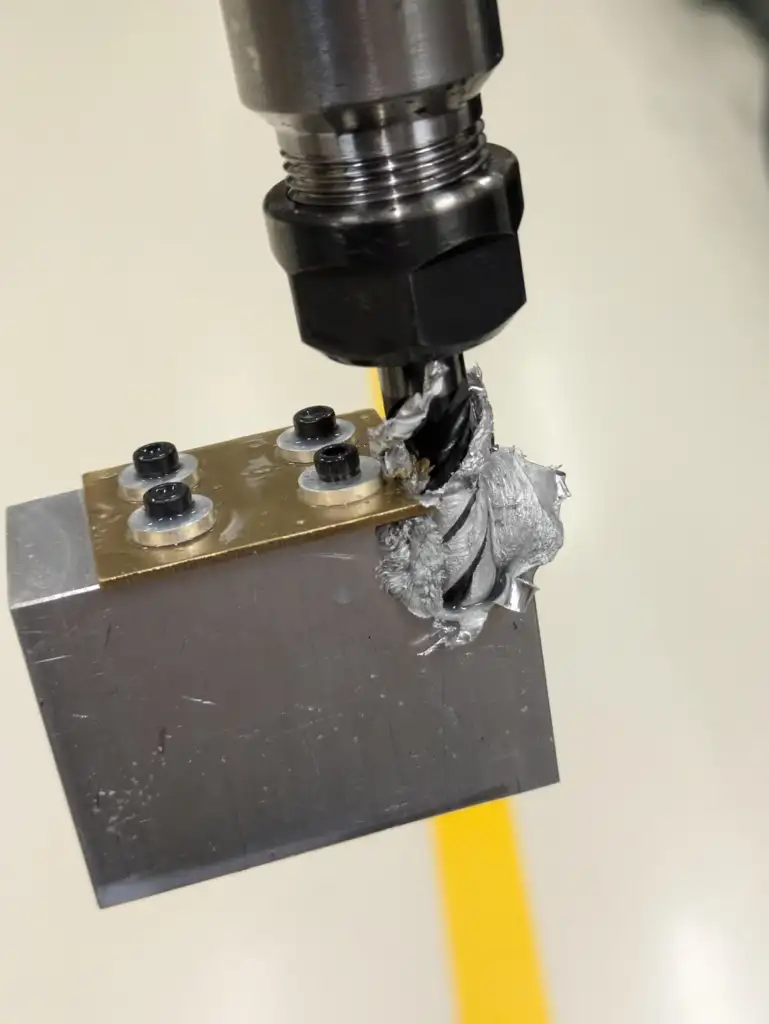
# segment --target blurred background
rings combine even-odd
[[[484,93],[489,131],[521,159],[527,203],[522,237],[530,303],[505,332],[478,353],[497,412],[497,436],[539,461],[565,465],[574,495],[566,510],[568,547],[541,577],[540,612],[562,777],[560,786],[518,799],[514,807],[552,1020],[562,1024],[765,1024],[769,1019],[769,808],[765,733],[769,709],[769,551],[765,465],[769,439],[769,186],[765,159],[767,4],[640,0],[501,0],[508,56]],[[286,281],[268,252],[260,201],[281,172],[271,129],[239,106],[216,0],[36,0],[0,6],[0,422],[7,461],[0,485],[2,505],[77,487],[82,471],[125,461],[138,442],[165,435],[188,447],[278,426],[300,405],[321,401],[349,410],[370,403],[366,373],[333,365],[299,344]],[[0,799],[0,1017],[10,1022],[337,1022],[445,1024],[453,1019],[452,987],[428,828],[420,824],[108,911],[97,911],[9,618],[0,619]]]

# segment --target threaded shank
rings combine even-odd
[[[488,157],[483,121],[479,120],[452,137],[411,150],[364,159],[330,160],[317,157],[297,157],[283,153],[289,197],[299,203],[328,206],[348,206],[396,200],[427,193],[454,184],[485,164]]]

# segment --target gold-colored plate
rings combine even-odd
[[[212,531],[198,540],[170,549],[147,549],[139,547],[127,535],[127,518],[136,506],[119,498],[116,484],[122,466],[83,475],[84,494],[98,580],[103,584],[136,577],[142,574],[193,564],[205,559],[227,557],[255,550],[264,550],[360,526],[374,526],[424,514],[424,508],[391,484],[369,499],[336,508],[314,508],[301,502],[298,495],[298,476],[305,467],[288,464],[279,454],[275,444],[281,429],[195,449],[191,452],[199,459],[199,480],[196,491],[214,500],[218,519]],[[344,415],[355,424],[358,444],[362,454],[368,454],[368,429],[382,421],[373,409]]]

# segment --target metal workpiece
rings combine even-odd
[[[367,521],[335,533],[286,538],[283,545],[249,550],[237,558],[192,561],[184,572],[142,574],[127,584],[99,584],[82,494],[73,492],[16,506],[7,512],[9,602],[42,717],[99,903],[105,907],[484,801],[555,783],[558,773],[536,613],[533,606],[517,621],[496,609],[480,641],[470,648],[420,657],[426,625],[380,590],[373,571],[379,556],[374,528]]]
[[[286,461],[276,443],[285,430],[276,430],[193,449],[190,453],[198,462],[199,492],[213,500],[217,525],[202,536],[174,546],[148,547],[135,542],[126,526],[130,509],[119,495],[117,483],[121,466],[84,474],[83,480],[85,502],[98,577],[102,583],[121,581],[146,573],[165,572],[203,560],[227,558],[255,550],[262,550],[324,534],[331,534],[365,524],[371,527],[421,514],[419,502],[391,484],[346,509],[303,504],[298,485],[300,467]],[[373,409],[347,414],[339,421],[348,423],[360,440],[361,455],[368,455],[368,432],[382,421]]]

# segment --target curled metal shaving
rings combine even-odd
[[[409,399],[389,421],[372,431],[372,449],[381,459],[385,475],[398,480],[428,508],[431,515],[381,527],[378,534],[383,554],[376,573],[383,588],[418,617],[433,619],[434,633],[425,655],[439,648],[467,645],[479,636],[495,604],[522,615],[536,591],[533,579],[537,569],[553,559],[564,543],[559,508],[569,493],[562,470],[536,465],[514,448],[499,448],[494,442],[493,412],[478,368],[467,374],[476,425],[465,459],[443,489],[428,491],[429,470],[410,454],[406,443],[426,420],[431,402],[442,392],[444,368],[435,362],[427,367],[424,393]],[[446,605],[452,586],[472,571],[472,583],[460,608]]]
[[[380,459],[386,479],[397,480],[411,495],[421,495],[429,481],[430,465],[424,461],[415,459],[408,449],[406,443],[425,422],[433,400],[441,394],[444,385],[445,367],[436,361],[426,367],[423,392],[409,397],[401,406],[395,416],[369,431],[370,450],[371,455]]]

